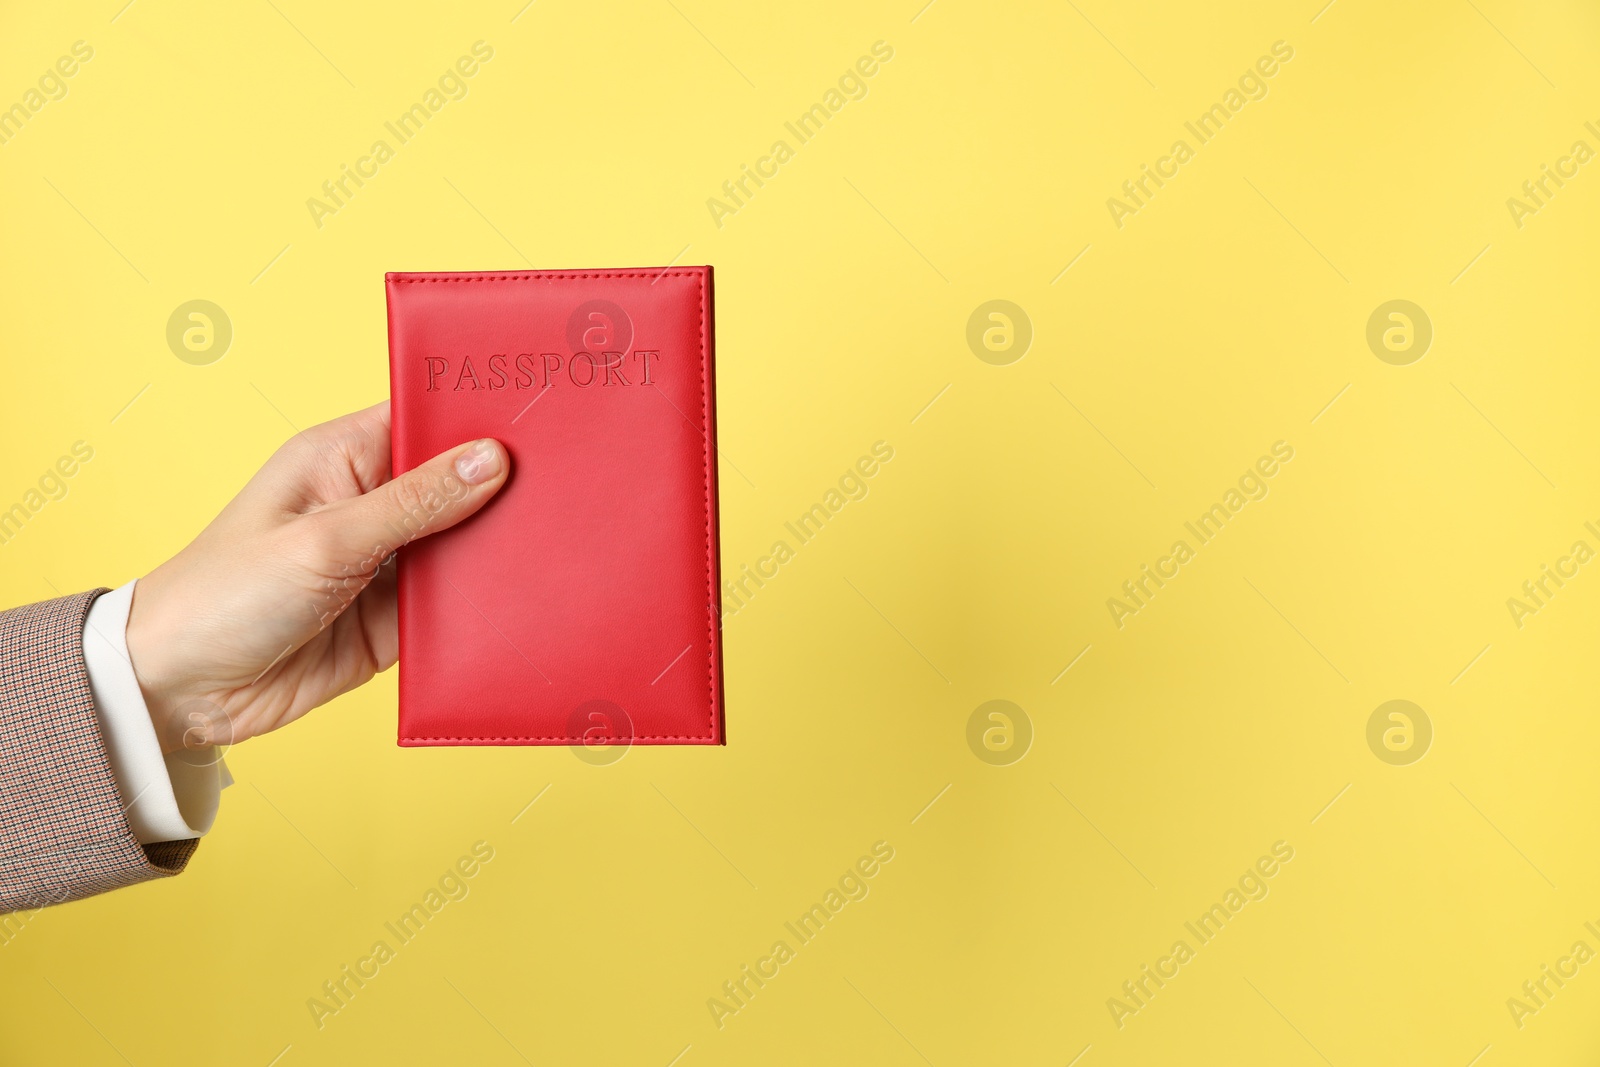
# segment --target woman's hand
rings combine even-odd
[[[464,444],[391,481],[388,401],[304,431],[284,444],[192,544],[137,583],[127,628],[128,651],[164,752],[235,743],[280,727],[392,666],[398,657],[395,550],[416,538],[446,530],[479,510],[506,483],[510,460],[503,446],[489,439]]]

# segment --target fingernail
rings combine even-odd
[[[467,485],[478,485],[488,481],[499,473],[501,466],[499,452],[489,440],[479,440],[457,458],[455,466],[458,475]]]

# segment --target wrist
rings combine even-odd
[[[156,572],[135,584],[126,630],[126,644],[130,662],[163,755],[214,745],[216,719],[226,720],[221,711],[201,696],[197,680],[181,667],[174,653],[183,647],[184,637],[167,626],[161,607],[161,582]]]

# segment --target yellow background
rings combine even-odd
[[[770,7],[701,0],[390,5],[106,3],[8,5],[0,26],[0,105],[16,100],[78,39],[95,55],[1,152],[0,506],[14,503],[78,439],[96,456],[0,555],[0,603],[24,603],[142,575],[189,540],[292,430],[373,402],[387,393],[383,271],[708,263],[716,265],[724,566],[752,563],[878,439],[895,459],[726,626],[728,747],[641,749],[599,768],[561,748],[398,750],[394,674],[228,756],[237,782],[186,875],[34,915],[0,950],[0,1059],[7,1063],[326,1064],[389,1062],[708,1064],[1584,1064],[1600,1053],[1600,963],[1591,963],[1519,1029],[1505,1002],[1600,922],[1595,698],[1600,565],[1590,564],[1519,630],[1505,603],[1600,519],[1594,416],[1595,163],[1518,229],[1505,202],[1600,120],[1593,5],[1478,1],[997,6],[954,0]],[[1105,603],[1280,439],[1296,458],[1124,628]],[[880,839],[896,859],[721,1030],[706,1004]],[[1106,1005],[1280,839],[1296,850],[1269,887],[1120,1030]],[[1295,58],[1134,217],[1114,226],[1105,203],[1281,39]],[[480,839],[496,858],[321,1030],[306,1005]],[[495,56],[339,213],[315,227],[305,204],[480,39]],[[715,225],[705,203],[881,39],[895,57],[735,215]],[[1364,340],[1372,309],[1398,297],[1427,310],[1433,347],[1409,367],[1381,363]],[[168,314],[196,297],[225,308],[236,335],[211,366],[181,363],[164,341]],[[966,346],[967,317],[991,298],[1023,306],[1036,336],[1020,362],[989,366]],[[1367,718],[1388,699],[1414,700],[1435,729],[1423,760],[1391,767],[1367,748]],[[991,698],[1023,707],[1035,736],[1021,761],[993,767],[967,747],[967,718]]]

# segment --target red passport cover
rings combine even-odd
[[[501,441],[511,456],[510,480],[482,511],[448,531],[414,541],[399,551],[399,741],[401,745],[723,744],[711,267],[691,267],[471,273],[390,273],[386,276],[392,400],[392,463],[397,475],[456,445],[487,436]]]

